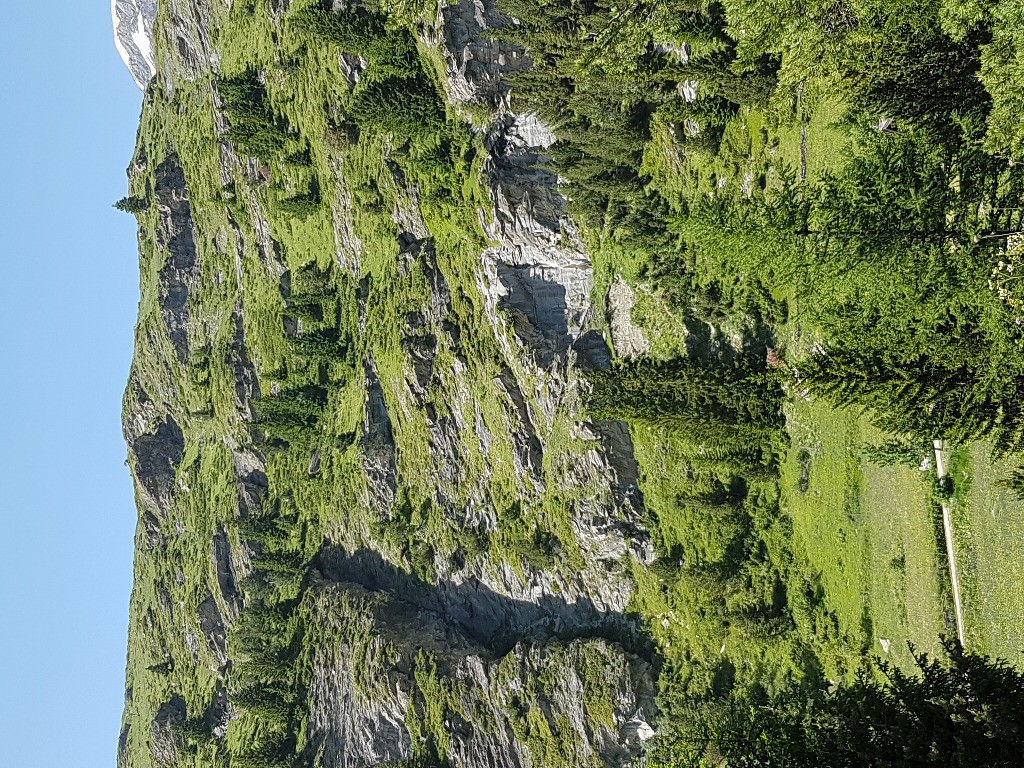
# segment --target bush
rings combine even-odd
[[[327,400],[327,391],[317,386],[308,386],[302,388],[282,391],[278,394],[265,396],[256,403],[257,418],[256,423],[269,438],[276,438],[289,443],[305,443],[310,439],[322,413]]]
[[[279,201],[278,207],[284,213],[301,218],[305,218],[317,212],[321,209],[321,199],[319,194],[315,192],[296,195]]]
[[[390,77],[386,79],[365,82],[355,93],[349,110],[361,129],[368,128],[385,133],[391,133],[407,139],[434,134],[443,127],[445,118],[442,104],[433,86],[425,77],[409,78]]]
[[[268,158],[280,152],[284,147],[288,135],[272,122],[268,121],[235,121],[225,135],[227,139],[233,142],[244,152],[255,157]]]
[[[341,12],[334,12],[328,4],[321,3],[307,8],[293,15],[290,20],[291,26],[300,33],[321,41],[338,45],[346,52],[366,57],[374,43],[386,35],[385,19],[383,15],[371,12],[361,7],[351,8]]]
[[[288,135],[278,124],[269,103],[265,89],[254,70],[249,70],[235,77],[218,80],[218,92],[231,125],[225,137],[237,145],[242,151],[255,157],[268,158],[278,153],[284,148]]]
[[[339,362],[345,359],[348,349],[347,345],[339,339],[337,332],[332,330],[308,331],[299,336],[289,340],[290,345],[296,353],[311,360],[322,362]]]
[[[326,297],[322,294],[293,294],[286,300],[286,314],[308,322],[321,322],[324,317],[323,303]]]

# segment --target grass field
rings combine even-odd
[[[1009,460],[992,461],[986,444],[979,443],[961,452],[962,461],[954,467],[954,480],[970,481],[963,500],[954,506],[953,517],[959,568],[961,572],[967,643],[974,650],[1004,658],[1018,665],[1024,663],[1024,520],[1024,503],[1010,491],[996,485],[1000,478],[1008,476],[1018,463]]]
[[[858,648],[906,667],[913,663],[907,643],[927,652],[937,651],[944,631],[941,564],[929,498],[928,478],[918,468],[877,466],[864,459],[862,446],[882,441],[883,437],[853,411],[837,411],[820,402],[796,401],[789,412],[789,429],[792,441],[782,472],[783,509],[793,517],[794,557],[822,583],[822,610],[831,620],[823,625],[831,631],[823,634],[821,624],[806,626],[816,632],[822,653],[833,664],[832,675],[849,670]]]

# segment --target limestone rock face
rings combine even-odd
[[[332,580],[317,593],[318,620],[344,641],[321,652],[310,698],[312,725],[323,737],[325,765],[359,768],[412,758],[408,717],[421,717],[436,705],[428,676],[444,688],[451,712],[445,725],[451,735],[448,757],[455,765],[496,767],[537,765],[526,736],[530,708],[561,724],[560,760],[566,765],[627,766],[643,744],[637,728],[653,716],[653,674],[641,643],[630,645],[631,627],[618,615],[602,613],[591,604],[570,604],[549,595],[535,602],[511,600],[476,582],[427,585],[390,566],[372,551],[349,556],[331,552],[325,559],[325,572]],[[425,670],[424,655],[431,660]]]
[[[486,100],[494,118],[479,130],[481,205],[471,213],[487,241],[458,269],[442,251],[415,184],[387,161],[376,179],[399,201],[387,215],[397,231],[397,258],[382,271],[367,266],[380,258],[353,210],[369,192],[351,182],[339,149],[320,185],[331,192],[328,260],[352,285],[348,330],[359,353],[347,377],[348,435],[297,457],[304,483],[283,494],[273,484],[284,460],[254,440],[258,398],[281,392],[281,348],[300,331],[299,321],[281,314],[301,285],[268,209],[267,179],[278,171],[209,136],[190,154],[151,126],[131,172],[151,202],[140,237],[143,283],[135,362],[125,400],[125,431],[140,509],[125,721],[119,746],[119,768],[164,765],[183,758],[196,731],[219,746],[239,713],[231,701],[240,654],[230,631],[245,606],[246,581],[263,548],[237,531],[269,505],[284,511],[315,503],[323,519],[307,578],[305,656],[312,669],[306,697],[308,756],[327,768],[369,768],[418,756],[428,728],[443,732],[437,756],[460,768],[629,765],[653,732],[654,654],[627,613],[633,589],[631,562],[650,563],[654,558],[629,430],[620,422],[592,422],[583,411],[585,370],[610,365],[609,349],[597,328],[591,260],[566,207],[558,178],[542,166],[555,135],[535,116],[510,113],[505,76],[530,65],[526,53],[487,37],[487,28],[506,23],[491,0],[460,0],[418,29],[422,40],[438,48],[447,69],[447,96],[455,105]],[[219,103],[208,78],[221,67],[213,23],[234,13],[209,0],[168,0],[153,33],[160,65],[146,108],[195,129],[197,111]],[[415,297],[382,329],[380,307],[396,284],[415,286]],[[557,530],[509,529],[508,516],[525,513],[565,521]],[[412,529],[423,509],[435,510],[437,523],[397,540],[386,531]],[[354,84],[367,63],[341,54],[342,76]],[[213,133],[226,133],[224,114],[214,111]],[[477,544],[500,538],[508,554]],[[279,20],[289,4],[278,1],[269,10]],[[292,537],[309,545],[305,521]]]

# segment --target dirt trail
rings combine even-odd
[[[803,183],[807,180],[808,162],[808,118],[804,102],[804,97],[805,81],[801,81],[797,87],[797,100],[799,104],[801,127],[800,160],[800,178]]]
[[[957,568],[951,520],[950,504],[948,500],[942,500],[942,508],[943,526],[954,601],[957,634],[962,647],[965,643],[965,637],[963,611],[960,594],[958,572]],[[941,440],[934,440],[933,444],[935,455],[937,475],[940,481],[947,475],[947,468],[945,458],[946,449],[945,442]]]

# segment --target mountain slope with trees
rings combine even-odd
[[[160,0],[155,29],[157,75],[148,87],[126,196],[115,205],[139,220],[141,291],[135,360],[125,398],[125,431],[140,509],[120,766],[445,766],[810,765],[833,753],[852,765],[876,764],[893,740],[864,738],[865,717],[925,723],[912,743],[937,760],[970,741],[1011,765],[1020,675],[986,656],[1024,663],[1012,632],[1024,606],[1024,580],[995,585],[984,548],[989,508],[1003,509],[1001,558],[1024,533],[1024,502],[1019,501],[1024,345],[1022,174],[1014,126],[1013,2],[978,5],[870,0],[804,3],[573,0],[362,3]],[[938,509],[952,503],[966,580],[967,655],[948,641],[953,631]],[[951,485],[938,486],[927,462],[933,438],[952,443]]]

